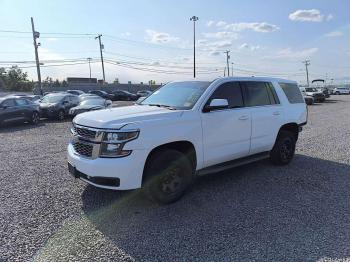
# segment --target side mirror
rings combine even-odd
[[[209,105],[205,106],[203,111],[205,112],[209,112],[215,110],[223,109],[227,109],[228,107],[228,100],[226,99],[212,99]]]
[[[110,100],[105,100],[105,106],[108,107],[112,105],[112,101]]]
[[[0,109],[4,109],[3,110],[7,108],[7,106],[3,105],[5,106],[0,106]]]

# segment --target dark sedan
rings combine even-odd
[[[112,106],[112,101],[99,98],[97,99],[90,99],[81,101],[78,106],[74,107],[69,110],[69,115],[71,116],[75,116],[81,113],[97,110],[104,109],[108,108]]]
[[[79,104],[79,100],[78,96],[73,95],[65,93],[53,93],[55,94],[50,94],[43,97],[40,101],[40,114],[42,117],[49,118],[56,118],[59,120],[63,120],[68,114],[70,109],[73,107],[77,106]]]
[[[136,101],[140,96],[134,94],[127,91],[121,90],[117,90],[112,92],[113,96],[114,94],[113,100],[116,101]]]
[[[110,99],[110,100],[114,97],[113,94],[110,94],[105,91],[99,90],[93,90],[88,92],[91,94],[93,94],[101,97],[105,99]]]
[[[14,96],[8,96],[6,97],[0,98],[0,126],[4,126],[11,122],[28,122],[36,125],[39,121],[39,106],[26,99],[22,97]]]

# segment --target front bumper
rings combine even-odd
[[[140,188],[142,184],[142,179],[144,164],[146,160],[148,153],[146,150],[134,150],[129,156],[120,158],[103,158],[89,159],[77,154],[74,150],[72,144],[68,144],[68,162],[76,171],[77,177],[78,177],[85,182],[97,187],[116,190],[127,190]],[[105,185],[107,184],[98,182],[109,178],[116,179],[114,181],[120,181],[113,186]]]

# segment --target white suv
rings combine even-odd
[[[127,190],[145,187],[151,198],[161,203],[170,203],[181,197],[196,176],[219,171],[265,158],[270,158],[273,163],[281,165],[288,164],[294,156],[295,147],[299,132],[307,121],[307,108],[296,82],[281,79],[267,78],[232,78],[219,78],[212,82],[191,81],[179,82],[172,82],[160,88],[140,103],[136,105],[84,113],[74,117],[72,130],[73,138],[68,147],[68,165],[70,173],[84,181],[97,187],[118,190]]]

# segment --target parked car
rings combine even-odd
[[[135,94],[138,95],[140,97],[147,97],[153,93],[152,91],[146,90],[142,90],[140,91],[139,91]]]
[[[285,165],[291,161],[294,155],[296,143],[300,132],[307,121],[307,108],[296,82],[282,79],[255,77],[238,78],[229,77],[216,79],[212,82],[190,81],[169,83],[159,89],[138,105],[84,113],[74,118],[72,129],[73,138],[68,147],[68,169],[73,176],[97,187],[118,190],[128,190],[144,187],[151,198],[160,203],[170,203],[180,198],[189,187],[196,176],[219,171],[269,157],[274,164]]]
[[[102,97],[102,98],[112,100],[114,96],[113,94],[110,94],[105,91],[99,90],[93,90],[88,92],[91,94],[92,94]]]
[[[304,100],[307,105],[312,105],[314,102],[314,98],[312,96],[308,96],[306,93],[305,88],[300,88],[300,92],[301,91],[304,98]]]
[[[8,96],[0,98],[0,126],[4,126],[11,122],[28,122],[36,125],[39,121],[39,105],[35,104],[23,97],[13,96]]]
[[[350,94],[350,88],[344,87],[337,87],[333,89],[333,94],[337,95],[344,94]]]
[[[67,90],[66,92],[71,94],[79,96],[80,95],[81,95],[86,93],[80,90]]]
[[[113,100],[116,101],[136,101],[139,97],[139,96],[134,94],[127,91],[121,90],[117,90],[112,92],[113,96]]]
[[[78,96],[80,102],[81,101],[89,99],[96,99],[100,98],[101,100],[101,97],[97,95],[93,94],[86,93]]]
[[[314,97],[313,98],[315,103],[316,102],[324,102],[325,100],[325,95],[320,91],[315,88],[311,87],[306,87],[305,90],[306,95]]]
[[[69,115],[71,116],[75,116],[81,113],[91,111],[109,108],[112,106],[112,101],[99,98],[97,99],[90,99],[81,101],[78,106],[74,107],[69,110]]]
[[[79,104],[79,100],[78,96],[66,93],[57,93],[55,94],[49,94],[45,96],[41,99],[39,104],[40,106],[40,113],[41,117],[50,118],[57,118],[58,120],[62,120],[68,115],[70,108],[77,106]]]

